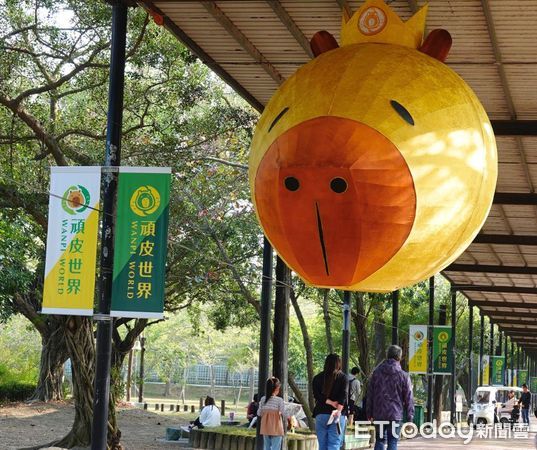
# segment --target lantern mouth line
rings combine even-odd
[[[326,275],[328,276],[330,275],[329,270],[327,257],[326,250],[323,233],[322,223],[320,215],[318,203],[316,201],[315,206],[316,206],[317,224],[319,233],[319,237],[325,266]]]

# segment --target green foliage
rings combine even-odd
[[[14,402],[23,401],[29,398],[33,393],[36,387],[36,384],[26,383],[16,381],[4,382],[6,383],[0,381],[0,404],[10,402]]]
[[[116,367],[112,367],[110,375],[111,379],[110,387],[111,389],[111,398],[119,400],[125,397],[126,391],[126,382],[122,376],[120,369]]]
[[[18,381],[25,383],[35,383],[38,376],[40,350],[41,352],[40,337],[27,320],[20,316],[16,316],[0,327],[0,379]]]

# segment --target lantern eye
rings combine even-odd
[[[293,192],[298,190],[300,186],[300,184],[297,178],[293,177],[286,177],[284,181],[285,186],[288,190]]]
[[[339,194],[344,193],[347,189],[347,182],[343,178],[337,177],[330,182],[330,187],[334,192]]]
[[[390,100],[390,103],[393,108],[399,115],[404,120],[411,125],[414,125],[414,120],[412,116],[408,110],[402,105],[398,102],[394,100]]]
[[[268,131],[269,133],[276,124],[289,109],[289,107],[285,107],[274,119],[269,127]]]

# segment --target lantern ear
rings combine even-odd
[[[451,47],[452,43],[452,39],[450,34],[447,30],[441,29],[435,29],[429,33],[422,46],[418,49],[422,52],[442,62],[445,62]]]
[[[323,53],[334,49],[339,47],[337,42],[333,35],[326,31],[322,30],[314,34],[310,41],[310,46],[313,53],[315,57],[316,57]]]

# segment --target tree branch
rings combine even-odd
[[[48,201],[48,197],[46,194],[25,192],[21,192],[17,185],[0,183],[0,208],[23,208],[27,213],[31,215],[36,222],[45,230],[47,229],[47,218],[43,211],[45,210]]]

